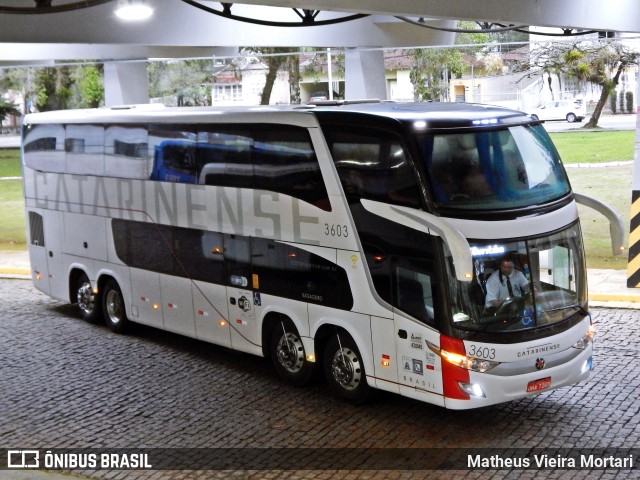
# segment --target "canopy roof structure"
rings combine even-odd
[[[635,0],[612,0],[608,1],[578,0],[567,1],[547,0],[396,0],[392,2],[384,0],[243,0],[242,5],[194,0],[0,0],[0,65],[72,59],[115,60],[130,60],[151,58],[198,57],[221,54],[221,47],[255,46],[382,47],[445,45],[453,42],[453,34],[447,30],[455,25],[455,20],[463,19],[503,25],[556,27],[559,33],[574,33],[581,30],[640,32],[640,3]],[[154,11],[148,20],[136,22],[126,22],[117,17],[113,11],[123,2],[145,1]],[[429,28],[422,27],[397,18],[404,17]]]

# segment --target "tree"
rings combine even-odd
[[[21,93],[23,100],[22,110],[28,113],[34,106],[42,111],[58,109],[96,107],[104,100],[104,89],[102,80],[103,68],[100,64],[84,64],[68,65],[57,67],[33,68],[11,68],[0,72],[0,90],[8,90]]]
[[[213,73],[213,67],[210,59],[204,60],[174,60],[163,62],[151,62],[148,66],[149,96],[154,97],[176,96],[178,105],[210,105],[210,88],[205,85],[211,81]]]
[[[36,106],[40,111],[57,110],[70,108],[69,104],[69,100],[72,96],[72,92],[71,87],[74,83],[71,76],[71,68],[66,65],[61,67],[46,67],[39,69],[36,74],[35,86],[36,94]]]
[[[301,104],[300,87],[300,81],[301,77],[300,70],[300,56],[298,55],[288,56],[288,61],[287,65],[289,77],[290,93],[290,104]]]
[[[28,114],[30,105],[35,96],[35,91],[34,87],[35,83],[35,69],[31,68],[9,68],[4,70],[0,70],[0,91],[9,91],[20,92],[22,95],[23,102],[20,109],[24,112]]]
[[[289,56],[285,53],[291,52],[291,48],[271,47],[263,47],[258,49],[263,56],[262,61],[266,64],[268,68],[265,85],[262,92],[260,103],[262,105],[268,105],[269,103],[274,84],[279,70],[288,64]]]
[[[329,68],[331,67],[332,78],[344,78],[345,72],[345,56],[344,52],[338,51],[331,51],[330,55],[326,48],[305,47],[303,51],[317,51],[318,53],[308,60],[305,64],[303,71],[304,77],[311,77],[314,85],[314,90],[322,91],[326,88],[320,85],[320,81],[326,72],[328,77]],[[332,85],[328,85],[327,81],[327,93],[331,90],[333,90],[334,99],[344,97],[344,88],[339,88],[337,92]],[[329,66],[329,57],[331,61],[331,66]]]
[[[18,109],[18,105],[6,102],[0,100],[0,125],[8,115],[12,115],[19,116],[22,114]]]
[[[411,51],[411,55],[413,63],[409,73],[409,78],[414,87],[414,99],[417,101],[441,101],[445,99],[448,88],[448,79],[451,74],[455,74],[460,75],[464,66],[461,52],[457,50],[446,48],[448,49],[416,49]]]
[[[101,68],[94,65],[90,65],[79,69],[78,74],[78,78],[76,81],[80,95],[80,106],[84,107],[95,108],[99,107],[103,101],[105,93],[102,78]]]
[[[562,75],[599,86],[601,90],[601,95],[597,102],[591,118],[583,128],[595,128],[603,109],[610,95],[615,92],[621,75],[627,67],[637,62],[639,53],[633,49],[616,40],[603,40],[601,41],[583,41],[571,43],[553,42],[541,45],[532,50],[529,63],[521,66],[534,71],[526,75],[539,75],[550,74]]]

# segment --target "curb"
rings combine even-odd
[[[15,267],[0,267],[0,275],[20,275],[31,276],[31,270],[25,268]]]
[[[594,293],[588,295],[589,301],[600,302],[613,302],[636,303],[640,303],[640,294],[636,295],[628,294],[604,294]]]

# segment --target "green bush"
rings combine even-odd
[[[620,113],[624,113],[625,111],[625,98],[624,91],[620,91],[619,94],[619,109]]]
[[[610,107],[612,114],[616,114],[617,110],[617,95],[615,91],[610,94],[609,100],[610,106]]]
[[[633,113],[633,92],[631,91],[627,91],[626,94],[626,110],[629,114]]]

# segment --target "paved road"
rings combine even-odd
[[[598,126],[601,128],[625,130],[636,130],[636,114],[619,114],[617,115],[602,115],[599,119]],[[590,114],[582,123],[570,123],[566,121],[549,121],[544,123],[546,130],[550,132],[556,132],[579,129],[591,118]]]
[[[28,280],[0,280],[1,313],[0,329],[0,448],[99,448],[233,448],[232,452],[260,453],[265,448],[303,447],[338,463],[329,471],[208,471],[181,474],[180,478],[301,478],[306,479],[421,478],[515,478],[536,478],[541,472],[517,469],[451,472],[389,471],[351,472],[336,469],[341,463],[340,450],[314,450],[320,448],[493,448],[497,449],[600,448],[640,448],[640,348],[637,340],[640,327],[639,310],[595,309],[592,314],[598,331],[594,373],[588,382],[518,401],[474,411],[452,412],[390,394],[379,394],[372,403],[355,408],[327,395],[322,383],[308,388],[297,388],[281,383],[265,360],[141,326],[128,336],[112,334],[105,327],[82,322],[73,308],[54,301],[34,290]],[[544,478],[640,478],[640,470],[551,470],[544,471]],[[176,471],[115,471],[84,469],[73,473],[96,478],[176,478]]]

